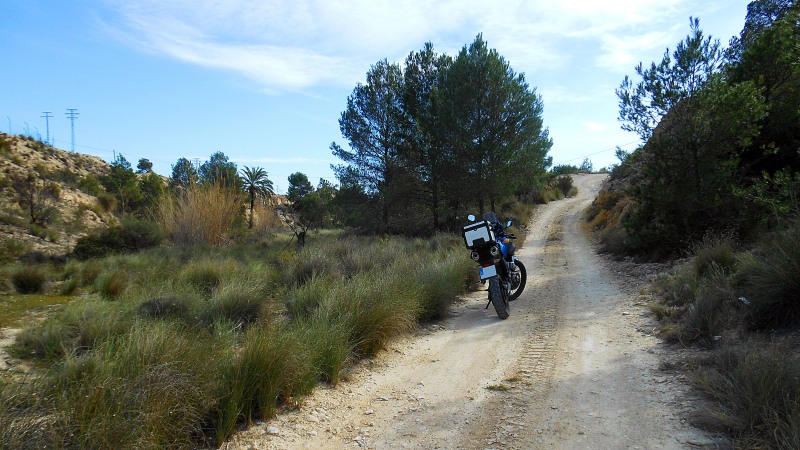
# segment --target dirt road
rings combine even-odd
[[[659,372],[659,354],[665,350],[659,340],[646,332],[653,329],[635,284],[625,283],[595,251],[580,227],[582,211],[590,204],[604,178],[600,175],[575,176],[579,196],[539,207],[530,225],[528,240],[518,254],[528,269],[528,284],[522,296],[511,304],[511,318],[502,322],[486,304],[486,291],[475,292],[454,307],[453,318],[396,343],[376,359],[361,364],[347,380],[335,388],[320,388],[296,411],[288,412],[238,435],[222,448],[252,449],[339,448],[451,448],[672,449],[710,447],[711,441],[685,422],[684,386],[679,375]]]

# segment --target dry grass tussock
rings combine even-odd
[[[201,185],[189,188],[181,195],[174,197],[167,196],[159,205],[157,212],[158,220],[167,236],[175,243],[179,245],[219,245],[224,243],[234,221],[241,213],[241,193],[236,192],[219,185]]]
[[[285,251],[280,241],[267,248],[251,245],[236,247],[187,246],[159,247],[136,253],[69,263],[64,269],[63,278],[95,293],[69,304],[21,332],[11,350],[16,358],[36,361],[53,369],[29,374],[25,387],[0,375],[0,448],[191,448],[221,445],[236,428],[247,422],[274,415],[278,407],[295,405],[321,381],[337,384],[348,363],[375,354],[392,339],[416,326],[418,322],[444,316],[448,306],[468,285],[476,270],[457,236],[439,235],[425,239],[344,237],[337,235],[297,252]],[[420,251],[431,255],[426,265],[417,264]],[[228,199],[221,191],[211,193]]]
[[[689,346],[700,346],[711,350],[693,364],[692,378],[695,386],[713,400],[697,419],[698,425],[730,435],[733,448],[800,448],[800,355],[797,351],[798,329],[800,322],[798,271],[800,267],[800,222],[787,223],[785,228],[767,236],[748,250],[741,250],[731,235],[709,236],[692,246],[693,256],[671,273],[660,275],[656,281],[656,290],[662,301],[651,308],[656,316],[663,321],[662,335],[668,339]]]

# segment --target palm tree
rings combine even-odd
[[[249,228],[252,229],[253,225],[253,214],[255,201],[256,197],[262,197],[269,198],[275,194],[274,189],[273,182],[269,180],[267,172],[263,168],[257,167],[250,168],[244,165],[243,174],[243,189],[248,193],[250,202],[250,209]]]

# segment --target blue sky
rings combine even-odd
[[[121,153],[135,166],[139,158],[149,158],[157,172],[167,176],[178,157],[205,160],[215,151],[222,151],[239,166],[264,167],[280,192],[285,192],[289,173],[304,171],[315,184],[321,177],[336,182],[328,165],[339,162],[329,153],[330,142],[344,143],[337,122],[355,85],[363,81],[370,66],[383,58],[398,62],[430,40],[437,52],[455,55],[479,33],[543,96],[544,120],[554,144],[550,154],[556,163],[578,164],[588,156],[597,168],[616,163],[615,146],[631,150],[639,143],[636,135],[619,130],[617,88],[625,75],[635,76],[634,67],[641,61],[648,65],[689,33],[689,16],[699,17],[702,29],[725,44],[743,28],[747,0],[595,0],[529,1],[407,0],[386,1],[248,0],[3,0],[0,4],[0,43],[4,63],[0,73],[0,131],[46,136],[44,112],[51,111],[50,136],[56,147],[68,150],[72,146],[66,108],[76,108],[75,135],[76,151],[112,160],[114,152]]]

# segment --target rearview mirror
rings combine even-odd
[[[507,228],[512,226],[512,222],[510,219],[507,223],[506,228],[507,226]]]
[[[477,220],[476,219],[476,216],[471,214],[467,216],[468,220],[473,221]]]

